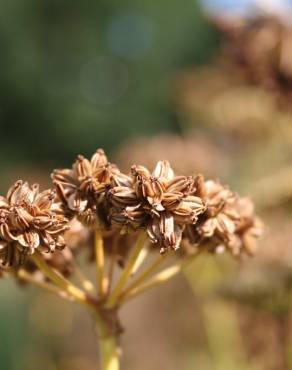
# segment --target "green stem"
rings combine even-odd
[[[119,361],[119,348],[117,336],[111,332],[105,319],[104,319],[97,313],[96,319],[96,323],[99,336],[99,342],[101,362],[101,370],[120,370]]]
[[[120,295],[119,299],[123,299],[124,296],[128,295],[128,293],[134,290],[143,284],[153,275],[168,256],[167,254],[163,254],[165,255],[160,255],[154,262],[143,271],[139,277],[130,284],[127,287]]]
[[[119,298],[119,302],[122,303],[139,295],[155,287],[165,283],[188,267],[199,254],[199,252],[192,255],[159,272],[147,281],[149,274],[151,275],[154,269],[162,262],[163,262],[163,258],[159,259],[143,274],[136,281],[120,294]]]
[[[82,290],[75,286],[68,280],[63,277],[60,273],[48,265],[39,251],[34,251],[36,252],[32,255],[32,259],[37,266],[44,274],[47,277],[58,287],[63,290],[67,293],[74,298],[74,300],[82,304],[91,308],[95,308],[88,299],[86,294]]]
[[[140,254],[144,246],[146,238],[146,234],[142,231],[139,235],[135,246],[123,271],[117,284],[110,295],[107,301],[106,307],[111,308],[115,306],[117,302],[119,296],[122,291],[127,283],[129,278],[130,278],[134,269]]]
[[[97,281],[98,291],[101,297],[105,294],[107,287],[107,282],[104,270],[105,262],[104,248],[103,241],[102,233],[100,228],[99,225],[96,229],[95,234],[95,245],[96,265]]]
[[[144,284],[140,286],[135,289],[129,291],[128,294],[124,295],[120,298],[120,302],[124,303],[124,302],[137,296],[155,287],[165,283],[178,274],[182,271],[182,264],[178,263],[165,269],[158,273],[151,279]]]
[[[20,268],[17,272],[17,276],[22,280],[28,283],[34,284],[36,286],[46,291],[57,295],[65,299],[71,300],[70,299],[70,298],[66,293],[66,292],[62,290],[58,287],[52,284],[39,280],[34,276],[25,270]]]
[[[100,340],[100,348],[102,364],[101,370],[119,370],[119,362],[118,355],[117,342],[115,337],[111,336],[110,336]]]

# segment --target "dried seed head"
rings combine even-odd
[[[198,222],[194,225],[187,228],[186,234],[191,243],[195,244],[199,247],[205,248],[212,252],[222,251],[227,248],[233,255],[237,256],[243,253],[252,255],[256,252],[257,238],[263,234],[263,226],[259,218],[255,216],[254,212],[253,203],[247,198],[240,198],[226,187],[222,186],[219,182],[209,181],[204,182],[201,176],[199,181],[198,192],[203,198],[207,206],[206,210],[199,218]]]
[[[235,254],[238,254],[242,251],[246,252],[248,255],[252,255],[256,254],[258,247],[257,240],[264,235],[264,226],[261,220],[255,215],[254,210],[254,206],[252,202],[249,198],[239,198],[236,202],[235,206],[238,213],[240,217],[240,220],[236,227],[235,234],[233,241],[230,241],[229,248],[235,252]]]
[[[6,197],[0,197],[0,259],[3,265],[17,265],[22,263],[26,255],[33,254],[36,248],[43,251],[52,252],[56,249],[62,249],[65,245],[63,235],[68,226],[68,222],[62,213],[61,205],[56,203],[54,190],[48,190],[39,193],[39,185],[28,186],[28,183],[19,180],[9,190]]]
[[[121,229],[122,234],[136,230],[140,228],[143,228],[147,221],[148,216],[145,213],[143,207],[140,207],[140,205],[122,208],[112,208],[110,212],[110,218],[113,225]]]
[[[97,222],[99,205],[102,201],[106,189],[109,185],[114,174],[122,183],[122,176],[116,166],[108,162],[107,157],[102,149],[98,149],[92,157],[90,161],[82,156],[78,156],[71,169],[63,169],[55,170],[51,175],[59,197],[60,198],[69,217],[77,216],[79,220],[88,225],[92,225]]]
[[[186,225],[197,223],[198,215],[205,211],[205,207],[204,203],[200,197],[193,195],[196,190],[196,179],[192,177],[180,176],[175,176],[169,162],[165,161],[159,161],[151,174],[147,167],[134,165],[131,170],[132,178],[127,178],[127,183],[124,182],[124,186],[114,186],[108,193],[109,199],[112,205],[111,213],[110,217],[113,224],[120,227],[124,230],[131,230],[139,228],[145,228],[151,241],[159,245],[162,253],[170,249],[177,249],[180,243],[182,233]]]

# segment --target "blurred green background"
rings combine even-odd
[[[32,163],[37,166],[51,166],[69,164],[77,153],[89,154],[100,146],[111,152],[125,139],[138,133],[152,133],[164,130],[178,131],[179,127],[168,103],[170,81],[174,72],[185,65],[203,62],[212,53],[218,41],[215,32],[203,21],[196,0],[182,2],[161,0],[155,2],[121,1],[108,0],[102,1],[66,1],[12,0],[2,4],[0,10],[0,80],[1,88],[0,109],[1,131],[0,157],[2,170],[14,163]]]
[[[6,191],[8,185],[21,176],[40,181],[47,182],[50,170],[56,166],[69,165],[78,153],[89,155],[98,147],[102,147],[112,154],[126,139],[139,134],[151,134],[164,131],[179,132],[180,128],[170,104],[172,78],[176,71],[186,66],[204,62],[214,53],[218,44],[218,35],[203,19],[198,5],[195,0],[179,1],[160,0],[139,2],[134,0],[100,0],[96,1],[52,0],[11,0],[0,3],[0,149],[1,191]],[[66,329],[66,318],[70,321],[74,316],[67,305],[49,305],[51,297],[36,294],[34,288],[20,289],[12,282],[0,280],[1,303],[0,308],[0,370],[48,370],[71,369],[86,370],[97,368],[96,359],[86,360],[86,345],[79,347],[83,337],[81,331],[91,331],[91,322],[86,322],[85,329],[80,330],[79,321],[75,319],[74,334]],[[48,332],[48,328],[35,329],[34,317],[39,322],[48,322],[47,326],[60,328],[59,332]],[[90,347],[94,353],[96,344],[92,336]],[[189,339],[189,355],[193,356],[191,339]],[[134,331],[130,332],[133,344],[136,340]],[[186,357],[190,364],[188,368],[193,370],[191,358]],[[73,355],[74,350],[76,355],[85,356],[78,360]],[[178,369],[180,361],[171,363]],[[44,306],[37,305],[40,299]],[[72,359],[66,362],[62,357]],[[68,345],[63,349],[64,340]],[[152,358],[157,358],[155,351]],[[136,327],[140,322],[136,319]],[[170,346],[166,352],[172,351]]]

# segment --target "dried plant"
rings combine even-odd
[[[216,58],[208,65],[179,73],[176,80],[175,99],[178,112],[184,122],[193,123],[202,122],[219,131],[231,133],[242,140],[254,138],[259,142],[264,138],[273,136],[283,129],[291,138],[291,111],[292,73],[291,52],[292,30],[291,24],[285,23],[280,18],[264,16],[254,16],[256,17],[228,18],[214,17],[209,19],[221,34],[222,38],[222,45]]]
[[[90,160],[79,156],[71,169],[54,170],[52,177],[55,190],[40,192],[37,185],[31,186],[19,181],[9,189],[7,196],[0,198],[0,278],[16,277],[20,283],[31,283],[71,301],[81,304],[93,315],[98,330],[103,369],[115,370],[119,369],[119,336],[121,329],[118,312],[125,302],[167,281],[183,270],[200,252],[207,251],[216,252],[225,249],[235,256],[250,255],[256,253],[256,238],[262,234],[262,224],[255,215],[251,201],[240,197],[218,182],[204,179],[201,175],[190,176],[176,175],[168,161],[158,161],[152,173],[142,165],[133,165],[129,174],[122,173],[117,166],[109,163],[103,151],[99,149]],[[82,251],[86,251],[89,263],[96,260],[97,286],[85,277],[78,265],[78,256]],[[81,288],[71,282],[74,275],[81,281]],[[117,274],[116,265],[121,268]]]
[[[288,109],[279,109],[278,98],[272,91],[265,89],[261,85],[252,84],[243,78],[235,66],[221,54],[219,59],[214,60],[212,64],[205,66],[197,67],[178,73],[175,80],[175,94],[174,99],[178,116],[181,122],[185,124],[190,128],[195,127],[201,124],[226,139],[227,135],[240,142],[249,144],[254,143],[258,145],[263,141],[278,135],[285,130],[288,140],[291,135],[291,115]]]
[[[32,255],[37,250],[53,252],[57,249],[62,249],[65,245],[63,237],[64,232],[67,228],[67,220],[62,211],[60,203],[56,203],[55,190],[48,190],[40,193],[38,184],[31,186],[18,180],[9,190],[6,197],[0,197],[0,223],[1,257],[3,265],[16,265],[21,264],[24,258],[28,255]]]
[[[234,63],[242,74],[244,78],[251,82],[262,86],[266,89],[274,92],[282,102],[290,103],[291,99],[292,75],[291,53],[292,29],[290,24],[282,22],[279,18],[265,17],[264,16],[253,19],[242,19],[235,22],[219,20],[215,22],[224,35],[226,57]]]
[[[153,136],[143,136],[138,138],[126,140],[118,150],[115,156],[117,162],[122,169],[128,169],[133,163],[140,163],[149,168],[153,168],[160,159],[164,157],[165,153],[168,153],[168,159],[174,166],[175,174],[194,173],[203,173],[209,177],[225,177],[230,170],[231,165],[231,161],[222,148],[209,137],[201,132],[195,131],[183,136],[172,134],[160,134]]]
[[[161,253],[171,249],[178,250],[182,237],[182,233],[186,225],[193,224],[198,220],[198,215],[204,212],[205,206],[201,198],[194,195],[196,188],[196,178],[183,176],[174,176],[174,172],[167,161],[159,161],[152,174],[144,166],[133,166],[132,171],[133,179],[125,186],[121,186],[113,187],[109,192],[110,199],[113,206],[113,210],[111,218],[114,224],[122,228],[145,228],[151,241],[151,242],[159,244]]]
[[[52,175],[53,184],[55,185],[57,192],[64,206],[66,215],[68,214],[70,218],[76,216],[83,222],[89,225],[96,223],[101,210],[102,199],[105,193],[105,190],[110,181],[112,174],[117,173],[118,169],[113,165],[108,162],[103,150],[99,149],[92,157],[90,161],[82,156],[78,156],[77,161],[73,164],[72,169],[67,169],[55,170]]]
[[[257,245],[256,241],[262,234],[263,230],[263,226],[259,218],[255,216],[252,202],[247,198],[240,198],[226,187],[224,187],[219,183],[211,180],[204,182],[201,178],[199,190],[199,193],[207,206],[205,217],[200,220],[197,224],[188,227],[188,234],[191,242],[197,242],[202,247],[206,246],[210,250],[214,252],[219,251],[223,249],[228,248],[235,257],[243,253],[254,255],[257,250]]]

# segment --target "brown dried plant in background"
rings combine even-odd
[[[209,20],[222,34],[222,45],[216,58],[208,65],[197,67],[178,73],[175,83],[175,101],[178,120],[185,131],[190,133],[195,126],[197,131],[208,131],[210,137],[216,137],[217,142],[224,143],[225,155],[234,158],[233,166],[228,173],[228,179],[232,179],[239,188],[247,189],[255,198],[262,208],[290,203],[291,198],[292,118],[290,109],[291,93],[291,77],[292,65],[290,55],[291,26],[276,18],[262,17],[239,19],[218,19],[214,17]]]
[[[226,58],[234,62],[245,79],[272,91],[285,100],[291,100],[292,84],[292,67],[291,63],[292,51],[291,47],[292,37],[292,30],[291,26],[275,17],[260,17],[253,19],[240,20],[237,22],[225,21],[216,21],[217,25],[224,35]]]
[[[230,172],[231,160],[226,154],[221,146],[211,140],[211,138],[199,131],[190,132],[184,136],[172,134],[160,134],[153,136],[130,139],[123,143],[117,151],[115,157],[117,162],[122,169],[126,169],[130,167],[133,162],[142,164],[148,168],[154,168],[157,162],[167,154],[169,162],[174,166],[174,170],[177,175],[188,173],[190,174],[203,173],[208,177],[225,177]]]
[[[280,131],[285,131],[287,140],[291,135],[292,63],[291,64],[292,51],[291,47],[292,33],[292,26],[275,17],[260,16],[252,18],[246,18],[228,19],[212,17],[209,20],[222,35],[222,45],[216,58],[208,65],[183,71],[177,75],[174,99],[177,107],[177,111],[181,121],[190,124],[206,124],[216,130],[217,134],[230,132],[242,141],[253,139],[259,142],[265,138],[279,135]]]
[[[175,95],[173,97],[179,119],[186,128],[200,127],[202,128],[206,127],[215,131],[217,135],[224,136],[232,134],[232,136],[243,142],[248,142],[252,139],[257,142],[270,137],[275,134],[275,129],[286,130],[290,133],[291,119],[289,111],[285,110],[279,110],[278,101],[273,92],[251,83],[242,78],[235,66],[230,64],[222,55],[211,64],[206,66],[190,68],[177,74],[175,81]]]

